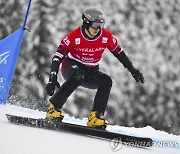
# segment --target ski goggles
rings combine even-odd
[[[94,29],[102,29],[104,26],[104,22],[92,22],[91,27]]]

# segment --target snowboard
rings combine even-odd
[[[148,138],[133,136],[117,133],[109,131],[105,129],[91,128],[85,126],[74,124],[62,122],[55,122],[51,120],[43,119],[38,119],[26,117],[18,116],[14,115],[6,114],[8,121],[12,123],[27,126],[34,127],[52,130],[60,131],[65,132],[87,136],[95,138],[107,140],[111,140],[118,139],[122,144],[126,144],[126,145],[130,144],[131,146],[140,147],[151,147],[153,143],[153,140],[150,138]]]

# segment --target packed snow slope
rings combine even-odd
[[[91,154],[99,153],[104,154],[116,153],[127,154],[180,154],[180,136],[171,135],[164,132],[155,130],[151,127],[139,128],[130,128],[118,126],[108,126],[107,128],[108,130],[131,135],[149,137],[153,139],[154,143],[153,147],[147,148],[139,148],[127,146],[123,145],[123,146],[118,145],[113,151],[112,145],[113,146],[112,142],[73,134],[62,132],[29,127],[17,125],[8,122],[5,113],[11,114],[29,117],[40,118],[45,117],[45,113],[37,110],[32,110],[7,104],[8,105],[0,105],[0,154],[63,154],[85,154]],[[77,124],[85,125],[87,119],[79,120],[81,119],[76,119],[67,115],[65,115],[64,121]]]

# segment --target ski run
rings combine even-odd
[[[111,125],[107,126],[107,130],[123,134],[141,137],[149,137],[153,139],[153,146],[146,148],[140,148],[124,145],[119,144],[113,140],[111,141],[102,140],[85,136],[83,136],[66,132],[48,130],[12,124],[6,119],[6,114],[9,114],[21,116],[35,118],[44,118],[46,113],[41,111],[28,109],[8,104],[4,105],[0,105],[0,153],[3,154],[50,154],[62,154],[60,153],[69,154],[71,153],[76,154],[82,154],[86,153],[88,154],[97,153],[108,154],[112,153],[131,154],[180,154],[180,136],[173,135],[165,132],[156,130],[149,126],[142,128],[138,128],[118,126],[113,126]],[[87,119],[78,119],[65,115],[64,122],[81,125],[86,125]]]

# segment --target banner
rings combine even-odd
[[[12,80],[14,73],[20,49],[24,33],[24,29],[20,28],[2,40],[0,42],[0,104],[4,104],[6,103],[9,92],[11,86]]]
[[[7,100],[13,77],[16,65],[17,60],[19,55],[20,49],[24,34],[24,30],[26,30],[26,24],[30,8],[31,2],[33,0],[29,0],[28,3],[28,5],[26,13],[24,20],[23,27],[17,30],[2,40],[0,40],[0,104],[5,104]]]

